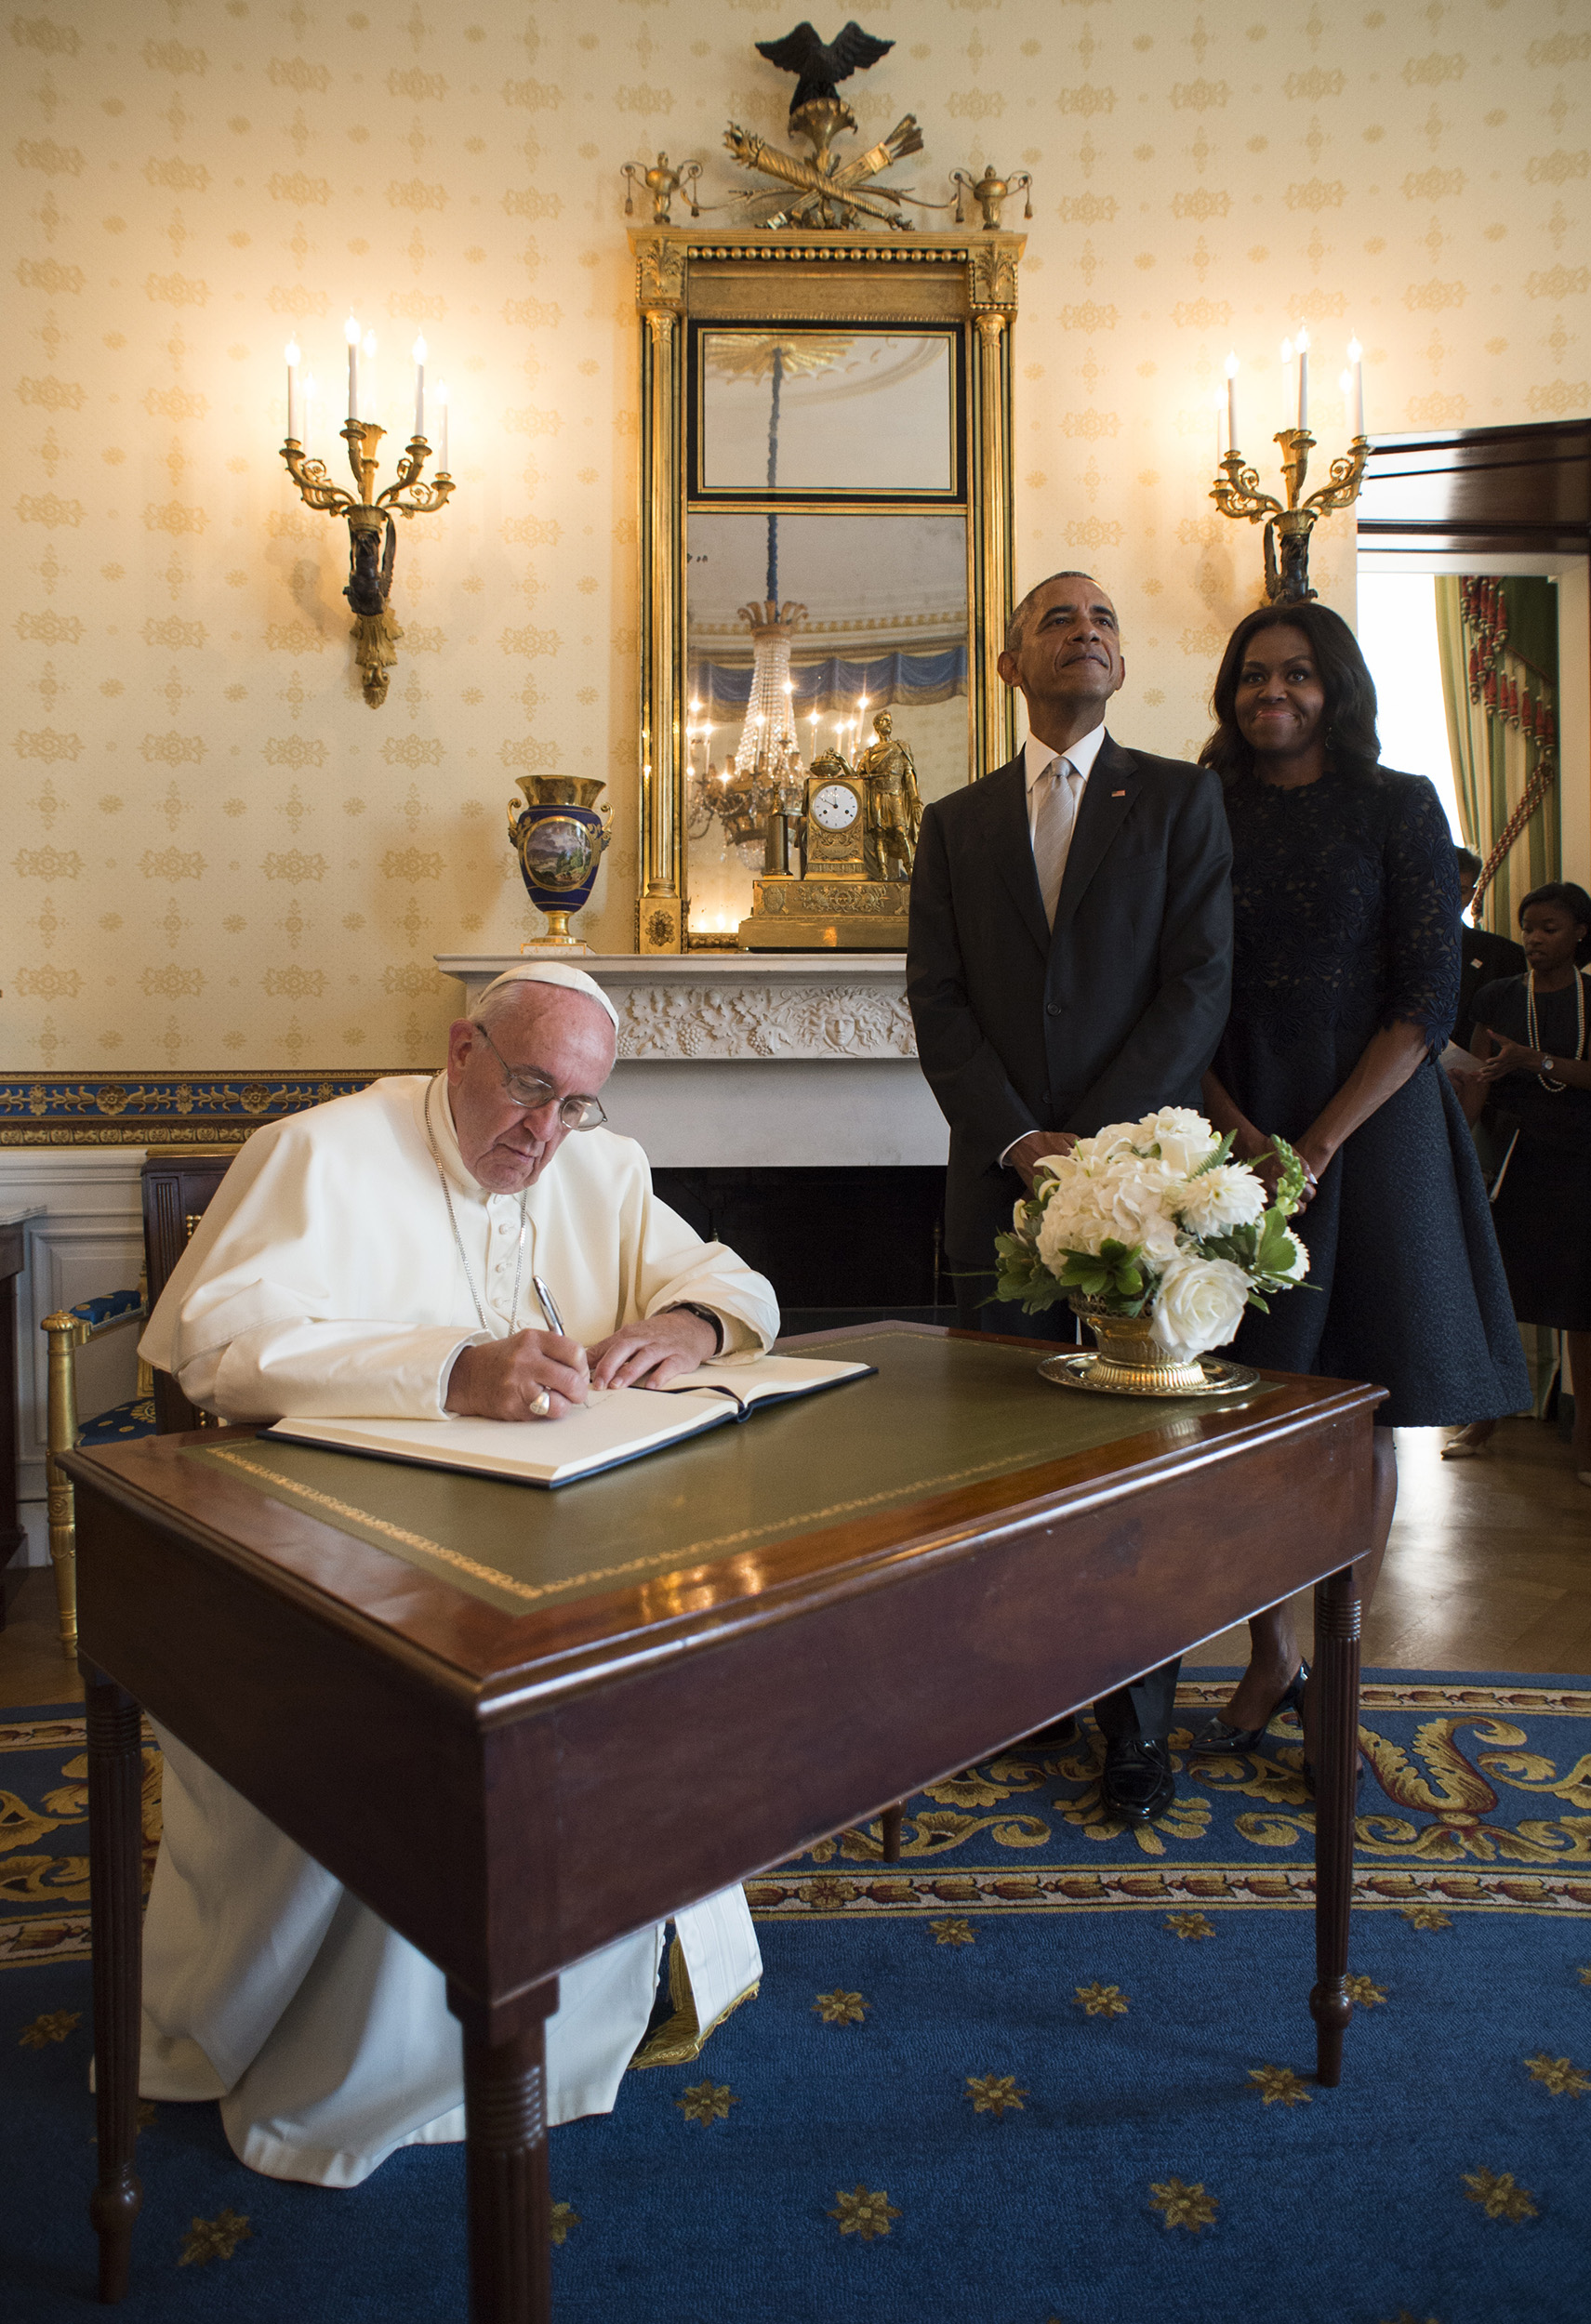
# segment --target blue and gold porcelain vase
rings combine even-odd
[[[549,947],[584,951],[590,949],[569,931],[569,918],[587,904],[611,836],[612,806],[594,804],[604,785],[600,779],[557,776],[524,776],[517,781],[526,804],[509,803],[508,830],[531,902],[548,917],[547,934],[522,946],[525,952]]]

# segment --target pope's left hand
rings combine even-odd
[[[715,1353],[716,1335],[709,1326],[692,1313],[675,1310],[626,1326],[588,1349],[592,1388],[665,1387],[671,1379],[698,1367]]]

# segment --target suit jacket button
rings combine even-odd
[[[1063,1013],[1062,1004],[1053,1003],[1046,1004],[1046,1015],[1053,1017],[1057,1017]]]

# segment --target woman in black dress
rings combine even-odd
[[[1246,1316],[1233,1353],[1266,1368],[1372,1380],[1390,1392],[1376,1415],[1373,1521],[1359,1579],[1368,1601],[1386,1542],[1398,1491],[1392,1429],[1500,1417],[1529,1403],[1529,1385],[1475,1152],[1459,1105],[1437,1060],[1449,1036],[1459,984],[1459,905],[1454,851],[1441,806],[1428,780],[1380,768],[1373,684],[1350,628],[1330,609],[1306,602],[1270,605],[1241,621],[1229,641],[1213,692],[1217,726],[1200,759],[1222,773],[1234,847],[1234,972],[1230,1019],[1204,1089],[1206,1112],[1245,1161],[1265,1157],[1276,1134],[1295,1146],[1308,1169],[1308,1207],[1295,1222],[1310,1256],[1308,1282]],[[1303,1666],[1286,1605],[1251,1621],[1252,1663],[1204,1748],[1251,1749],[1278,1709],[1302,1700]]]
[[[1591,1064],[1586,1059],[1591,997],[1579,965],[1591,957],[1591,894],[1573,883],[1553,883],[1528,893],[1518,910],[1528,971],[1487,984],[1476,997],[1474,1047],[1500,1115],[1507,1152],[1493,1203],[1493,1219],[1517,1319],[1565,1332],[1574,1403],[1573,1451],[1580,1482],[1591,1486]],[[1479,1451],[1493,1425],[1482,1419],[1444,1448],[1444,1458]]]

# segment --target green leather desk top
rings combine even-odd
[[[986,1340],[942,1339],[888,1327],[835,1343],[833,1353],[877,1366],[877,1375],[767,1410],[550,1493],[510,1482],[260,1439],[237,1448],[190,1446],[182,1457],[222,1466],[241,1482],[510,1612],[527,1610],[743,1554],[764,1546],[1152,1433],[1169,1447],[1195,1418],[1253,1400],[1228,1397],[1165,1400],[1089,1395],[1053,1386],[1037,1376],[1035,1351]]]

